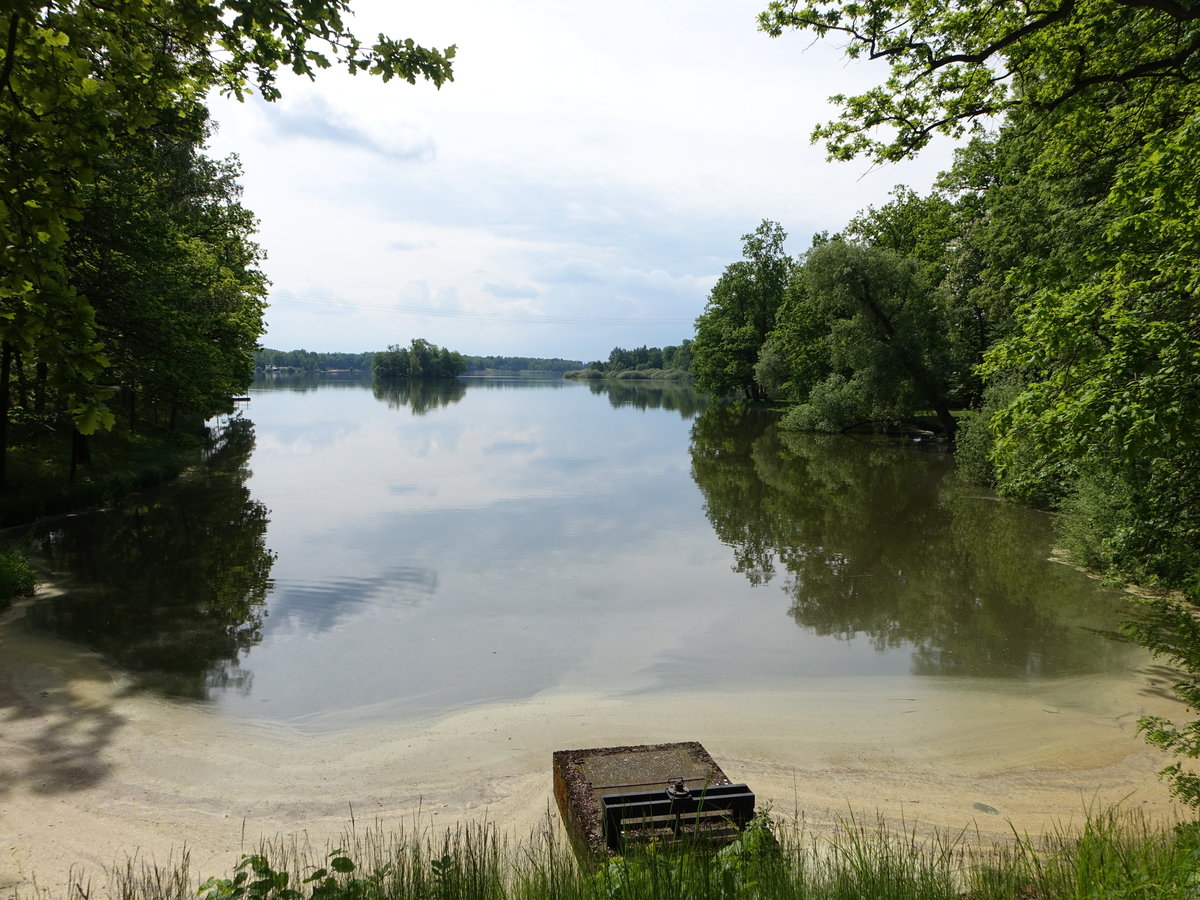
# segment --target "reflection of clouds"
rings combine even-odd
[[[310,456],[327,450],[341,443],[356,433],[360,426],[356,423],[348,421],[332,421],[276,426],[267,434],[257,439],[260,447],[271,452],[288,455]]]
[[[426,602],[436,593],[438,580],[436,571],[429,568],[400,566],[392,568],[370,577],[348,576],[323,580],[303,580],[277,579],[269,603],[269,616],[264,630],[271,631],[283,626],[308,633],[318,633],[332,630],[358,609],[367,607],[396,609],[416,607]]]
[[[517,456],[535,453],[539,445],[535,441],[523,440],[509,440],[507,441],[498,441],[483,448],[483,452],[489,455],[502,456]]]

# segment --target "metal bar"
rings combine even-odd
[[[743,827],[753,815],[755,800],[754,795],[745,784],[710,786],[696,793],[682,796],[670,796],[664,791],[604,795],[602,799],[602,828],[609,845],[615,848],[619,844],[623,823],[638,820],[663,826],[671,823],[678,831],[683,815],[691,816],[708,821],[720,817],[728,818],[739,828]]]

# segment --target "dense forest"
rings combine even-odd
[[[953,165],[926,196],[899,187],[889,203],[862,211],[835,234],[819,234],[798,258],[788,257],[781,225],[767,220],[744,238],[744,256],[724,271],[697,322],[692,369],[698,385],[715,393],[788,402],[785,426],[814,432],[915,423],[956,438],[961,471],[1009,496],[1058,510],[1063,542],[1076,560],[1111,577],[1179,591],[1200,603],[1200,125],[1200,13],[1189,3],[1118,0],[1043,5],[875,0],[860,3],[778,0],[761,16],[761,26],[772,35],[804,31],[845,41],[848,55],[884,60],[891,72],[883,85],[859,96],[837,98],[842,116],[815,129],[833,159],[864,157],[881,163],[918,153],[936,133],[962,139]],[[1131,631],[1190,672],[1200,671],[1200,629],[1193,610],[1166,599]],[[1187,756],[1200,756],[1200,729],[1149,719],[1141,724],[1152,741]],[[1169,772],[1181,798],[1200,802],[1200,779],[1177,767]],[[1188,676],[1176,688],[1194,709],[1200,704],[1200,686]]]

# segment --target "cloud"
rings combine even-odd
[[[533,299],[540,296],[540,292],[534,287],[527,285],[519,285],[508,283],[484,283],[483,290],[487,293],[498,298],[507,299]]]
[[[285,138],[302,138],[353,147],[394,160],[430,162],[436,158],[436,146],[431,135],[413,123],[398,122],[362,121],[347,109],[335,109],[329,100],[319,95],[309,95],[298,101],[285,100],[277,104],[263,104],[268,120],[278,135]]]
[[[219,147],[242,155],[246,203],[262,220],[261,244],[270,252],[265,269],[273,281],[270,346],[342,350],[373,349],[417,336],[469,353],[603,359],[612,347],[675,344],[688,336],[720,271],[741,257],[742,237],[766,217],[784,225],[792,254],[805,250],[814,231],[840,229],[864,205],[884,203],[896,182],[924,190],[950,157],[947,145],[902,168],[826,163],[823,150],[808,143],[813,125],[836,116],[825,95],[860,92],[886,72],[866,63],[845,64],[837,49],[784,38],[774,42],[754,29],[761,0],[663,0],[658,4],[613,0],[599,15],[593,7],[529,0],[398,7],[383,0],[355,0],[355,28],[361,34],[404,33],[427,45],[459,44],[454,82],[439,90],[325,71],[315,83],[280,75],[283,102],[217,105]],[[332,285],[329,295],[313,293],[316,285]]]
[[[392,241],[386,244],[386,249],[398,252],[409,252],[413,251],[433,249],[437,247],[436,242],[426,239],[422,240],[400,240]]]

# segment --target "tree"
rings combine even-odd
[[[453,46],[441,52],[383,36],[367,47],[345,28],[346,0],[199,0],[183,4],[168,0],[65,0],[53,3],[11,0],[0,14],[0,351],[0,404],[8,409],[8,371],[13,355],[39,361],[82,432],[111,425],[113,416],[104,404],[112,392],[95,380],[108,361],[92,304],[71,282],[63,259],[71,224],[81,219],[88,189],[105,154],[174,115],[178,105],[198,102],[213,88],[241,97],[254,85],[268,101],[279,97],[274,74],[281,66],[308,77],[338,61],[352,72],[367,71],[386,80],[399,77],[413,84],[421,76],[439,85],[452,77]]]
[[[903,421],[926,409],[934,411],[943,432],[952,440],[956,426],[949,407],[949,356],[944,314],[919,265],[911,258],[877,247],[867,247],[836,239],[810,250],[797,276],[803,284],[790,292],[782,317],[795,371],[791,385],[801,403],[788,414],[788,422],[803,429],[838,430],[856,425]]]
[[[696,337],[692,345],[692,368],[698,387],[717,395],[725,395],[739,391],[752,400],[766,399],[766,394],[754,375],[761,348],[775,322],[775,317],[795,264],[782,247],[787,235],[778,223],[764,220],[754,232],[743,236],[743,259],[728,266],[711,291],[704,311],[696,322]]]
[[[257,266],[263,256],[252,239],[256,220],[238,201],[240,172],[235,161],[213,161],[202,154],[202,145],[208,134],[207,110],[197,104],[107,153],[98,163],[93,184],[82,190],[83,212],[63,253],[70,285],[90,301],[103,336],[109,365],[97,381],[122,392],[133,428],[138,403],[169,409],[172,420],[178,412],[206,419],[228,408],[230,397],[244,393],[253,375],[253,353],[264,322],[266,279]]]
[[[775,37],[787,30],[807,30],[821,37],[833,34],[847,39],[847,55],[886,60],[891,73],[884,84],[860,95],[833,97],[842,108],[841,119],[817,127],[813,138],[825,140],[831,157],[845,159],[865,153],[879,160],[896,160],[919,152],[937,133],[959,138],[985,121],[1024,106],[1045,113],[1088,100],[1098,90],[1115,88],[1130,95],[1143,95],[1161,82],[1194,83],[1200,73],[1200,9],[1185,0],[1052,0],[1048,4],[996,3],[989,0],[875,0],[773,0],[760,18],[760,28]]]
[[[387,350],[374,355],[372,362],[372,371],[377,378],[386,379],[404,378],[423,379],[433,379],[454,378],[466,371],[467,361],[462,355],[434,345],[422,338],[413,338],[408,348],[402,348],[397,345],[390,345]]]
[[[791,27],[848,36],[850,55],[886,59],[891,71],[886,84],[857,97],[841,97],[842,118],[817,130],[832,155],[897,159],[920,150],[935,133],[958,135],[980,128],[985,116],[1002,124],[996,139],[976,140],[960,156],[951,180],[966,188],[963,245],[970,253],[968,291],[996,324],[982,371],[995,404],[980,424],[990,427],[997,484],[1002,492],[1058,505],[1063,539],[1077,560],[1120,577],[1181,589],[1191,601],[1200,601],[1200,444],[1197,430],[1200,335],[1200,246],[1197,242],[1200,81],[1200,7],[1176,0],[1055,0],[1042,6],[963,0],[867,0],[863,3],[779,0],[763,15],[762,26],[775,35]],[[1145,644],[1188,670],[1178,692],[1194,712],[1200,707],[1194,684],[1199,659],[1193,609],[1130,627]],[[1147,719],[1142,727],[1153,741],[1187,757],[1200,755],[1200,722],[1178,726]],[[1166,771],[1180,799],[1200,805],[1200,781],[1175,766]]]

